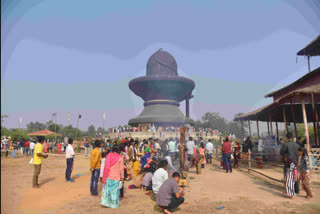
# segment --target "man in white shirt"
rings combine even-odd
[[[159,165],[159,169],[156,170],[152,179],[152,189],[153,191],[152,200],[156,201],[158,190],[159,192],[160,187],[165,180],[168,179],[168,174],[166,170],[167,168],[168,163],[167,160],[161,160]]]
[[[192,137],[189,137],[189,142],[187,142],[188,156],[188,160],[190,160],[191,159],[193,155],[193,151],[195,147],[195,144]]]
[[[71,177],[72,169],[73,171],[74,155],[75,155],[74,150],[72,146],[73,142],[73,140],[74,139],[70,138],[68,140],[68,145],[66,149],[66,157],[67,163],[66,174],[65,176],[66,182],[73,182],[75,181],[70,178]]]
[[[176,144],[171,136],[170,141],[168,144],[169,152],[169,156],[173,156],[175,154],[176,148]]]
[[[212,161],[213,149],[213,145],[211,141],[211,140],[210,138],[208,144],[207,142],[205,149],[206,147],[207,154],[206,159],[207,163],[210,163],[211,165]]]
[[[34,141],[31,141],[29,146],[30,154],[32,156],[33,158],[33,156],[35,145]]]

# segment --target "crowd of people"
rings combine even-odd
[[[97,139],[91,143],[86,139],[83,141],[86,157],[92,148],[90,159],[90,170],[91,174],[90,191],[92,196],[101,198],[100,204],[106,207],[115,208],[119,207],[120,200],[124,198],[124,182],[133,179],[133,184],[127,187],[130,189],[141,189],[155,201],[164,213],[170,213],[176,208],[184,202],[184,192],[183,187],[179,186],[180,173],[178,173],[180,166],[180,153],[182,152],[184,156],[184,164],[181,168],[186,171],[195,166],[197,174],[201,174],[201,170],[208,164],[212,164],[213,155],[214,149],[221,149],[222,154],[221,163],[221,168],[225,169],[227,173],[232,173],[232,168],[238,168],[238,161],[241,159],[246,162],[253,148],[253,145],[249,137],[243,142],[241,147],[239,142],[230,142],[229,137],[224,137],[222,147],[214,145],[210,139],[206,143],[201,136],[196,142],[192,137],[184,144],[183,151],[180,151],[180,144],[178,139],[170,138],[163,141],[151,138],[140,141],[126,138],[121,141],[108,139],[107,141]],[[34,188],[39,188],[38,181],[43,160],[48,157],[48,153],[60,153],[64,151],[66,156],[66,167],[65,178],[66,182],[75,182],[71,178],[73,167],[75,153],[73,147],[73,139],[69,138],[67,146],[62,142],[55,143],[46,141],[45,137],[38,137],[38,143],[22,139],[21,141],[13,140],[10,142],[8,138],[1,139],[4,149],[8,150],[10,145],[13,149],[13,158],[18,148],[24,154],[33,156],[34,172],[32,184]],[[292,133],[286,134],[287,140],[282,146],[280,153],[283,157],[285,186],[287,195],[293,199],[299,189],[299,182],[307,193],[306,197],[309,198],[313,197],[310,184],[310,167],[308,154],[305,148],[292,140]],[[102,185],[102,190],[100,196],[98,188],[100,182]],[[297,167],[300,167],[300,174],[298,177]]]
[[[92,148],[90,159],[90,169],[91,174],[90,187],[90,192],[93,197],[102,197],[101,198],[100,204],[106,207],[115,208],[119,207],[120,200],[124,197],[124,182],[133,179],[133,184],[127,187],[130,189],[141,189],[155,201],[164,213],[170,213],[176,208],[184,202],[184,191],[183,187],[179,186],[180,174],[178,171],[180,168],[180,159],[179,161],[180,145],[177,139],[170,138],[162,142],[157,139],[149,138],[148,140],[144,139],[141,143],[133,139],[124,139],[120,142],[110,140],[104,141],[96,139],[91,145],[87,139],[84,140],[84,148]],[[213,144],[210,139],[205,145],[202,138],[195,142],[191,136],[184,147],[185,161],[184,167],[188,170],[191,167],[196,166],[197,173],[200,174],[206,163],[212,163]],[[34,169],[33,181],[32,183],[34,188],[39,188],[38,182],[43,159],[49,157],[45,152],[45,147],[46,141],[44,137],[39,137],[38,142],[35,146],[33,159]],[[71,178],[75,155],[73,147],[73,139],[69,138],[65,152],[66,158],[66,169],[65,176],[66,182],[75,182]],[[100,196],[98,188],[100,182],[102,185],[102,190]]]
[[[20,151],[21,155],[32,156],[34,155],[35,146],[36,144],[36,140],[31,139],[27,140],[23,138],[21,140],[15,139],[10,139],[7,137],[5,137],[1,139],[1,149],[5,151],[6,151],[6,156],[7,158],[9,154],[9,150],[13,152],[11,154],[12,158],[15,158],[17,154],[17,151]],[[62,141],[56,142],[44,140],[46,141],[43,144],[43,152],[46,153],[53,153],[60,154],[66,151],[67,143],[66,143]]]
[[[180,128],[175,127],[171,127],[151,126],[142,126],[138,127],[128,126],[118,126],[120,127],[116,127],[107,129],[107,133],[114,133],[133,132],[156,132],[160,133],[171,132],[179,132],[179,130]],[[200,133],[204,136],[204,135],[208,136],[208,135],[212,136],[215,135],[219,135],[219,132],[220,131],[209,128],[195,127],[191,127],[189,131],[189,132],[193,132]]]

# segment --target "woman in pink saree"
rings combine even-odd
[[[124,165],[122,156],[120,154],[120,150],[118,145],[114,145],[112,149],[112,153],[111,151],[106,158],[105,163],[104,172],[102,180],[103,184],[101,200],[101,205],[112,208],[118,208],[119,206],[119,185],[120,181],[123,182],[124,178]]]

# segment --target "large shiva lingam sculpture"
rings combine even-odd
[[[190,79],[184,77],[178,76],[176,61],[172,55],[160,49],[150,57],[147,63],[146,76],[135,78],[129,82],[129,89],[144,100],[144,108],[139,116],[130,120],[128,124],[132,126],[160,126],[165,127],[172,126],[179,127],[183,126],[185,119],[189,117],[189,99],[193,97],[192,92],[195,87],[195,83]],[[186,118],[183,114],[179,109],[180,102],[186,100]]]

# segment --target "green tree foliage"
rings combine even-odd
[[[28,139],[29,137],[23,130],[19,129],[11,129],[10,131],[10,135],[12,139],[15,139],[20,140],[24,138],[24,139]]]
[[[63,129],[63,125],[59,124],[52,123],[48,126],[48,130],[54,132],[58,133],[62,133]]]
[[[94,137],[96,133],[96,131],[95,126],[91,125],[88,127],[88,129],[87,133],[89,137]]]
[[[195,128],[196,127],[209,128],[215,130],[215,129],[222,133],[222,135],[227,136],[225,135],[233,134],[238,138],[244,138],[243,134],[246,135],[247,133],[245,128],[248,126],[243,123],[243,131],[242,129],[241,122],[233,121],[229,121],[227,120],[218,113],[216,112],[208,112],[203,115],[201,120],[194,121]],[[234,116],[236,117],[242,114],[243,113],[239,113]]]
[[[305,136],[305,129],[304,124],[297,124],[297,132],[298,136],[302,137],[303,139]],[[313,138],[314,134],[314,130],[313,125],[309,125],[308,128],[309,136],[312,136]],[[294,133],[294,131],[291,132]]]
[[[28,124],[27,125],[27,131],[30,133],[39,131],[44,130],[46,129],[46,125],[37,121],[35,122],[31,122]]]
[[[101,127],[100,127],[97,129],[97,133],[100,133],[104,135],[105,133],[106,135],[106,130]]]
[[[1,128],[1,136],[10,136],[10,130],[6,129],[8,128],[2,127]]]

